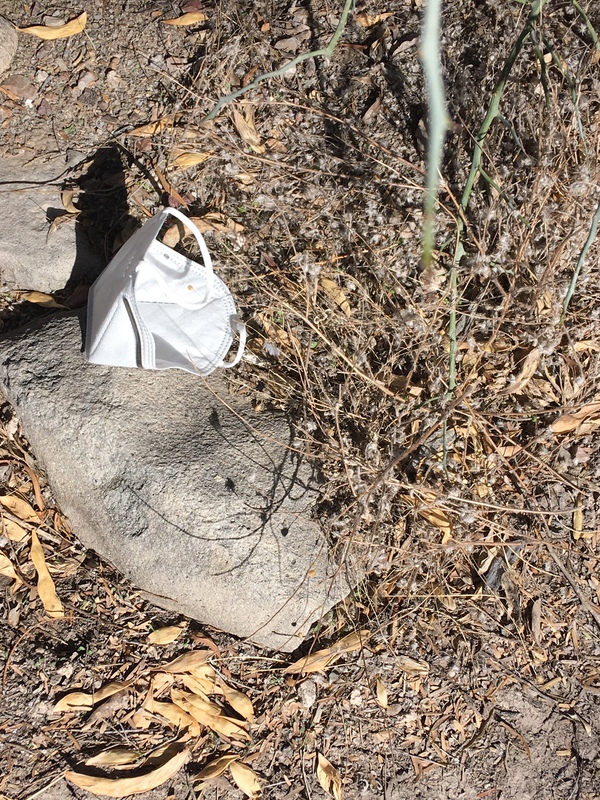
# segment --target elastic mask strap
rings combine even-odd
[[[212,294],[213,282],[213,271],[212,260],[204,239],[200,231],[192,221],[181,212],[173,208],[165,208],[159,213],[164,217],[170,215],[180,220],[193,234],[199,246],[206,271],[206,293],[204,302],[208,302]]]
[[[240,361],[243,355],[247,337],[247,330],[245,324],[242,323],[237,316],[232,318],[232,327],[237,333],[239,337],[239,343],[236,355],[233,361],[227,362],[223,361],[220,366],[223,368],[231,368],[237,365]]]

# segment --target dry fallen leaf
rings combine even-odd
[[[82,692],[78,691],[67,694],[56,703],[52,712],[85,711],[89,711],[96,705],[106,699],[130,687],[131,681],[111,681],[99,689],[98,692],[90,693]]]
[[[588,419],[600,414],[600,402],[596,401],[582,406],[578,411],[561,415],[551,426],[552,432],[556,434],[568,433],[578,429],[580,434],[588,433],[593,428],[592,421]]]
[[[295,344],[299,347],[299,343],[296,337],[292,337],[284,328],[272,322],[269,316],[266,312],[257,312],[256,317],[260,322],[269,340],[282,347],[287,348],[291,347]]]
[[[2,531],[9,540],[16,542],[20,542],[28,535],[28,531],[13,520],[3,519],[2,526]]]
[[[239,756],[231,754],[227,754],[217,758],[204,767],[194,778],[194,780],[207,780],[218,777],[224,773],[231,763],[238,760]]]
[[[179,676],[179,680],[193,693],[200,696],[205,696],[211,694],[215,689],[215,676],[202,677],[196,677],[195,675],[183,673]]]
[[[61,192],[61,201],[66,211],[70,214],[78,215],[81,211],[75,207],[73,201],[74,191],[71,189],[63,189]]]
[[[175,641],[187,627],[187,623],[176,626],[169,626],[154,631],[148,635],[147,639],[148,643],[153,644],[164,645],[169,644]]]
[[[236,222],[221,212],[209,212],[201,217],[190,217],[191,221],[197,226],[201,233],[212,231],[227,233],[238,233],[244,230],[244,226]],[[174,247],[189,233],[183,225],[179,224],[173,224],[167,228],[162,238],[163,243],[169,247]]]
[[[261,139],[256,129],[251,108],[246,109],[246,116],[242,115],[237,109],[233,109],[232,115],[234,125],[242,140],[248,144],[253,151],[259,155],[265,153],[266,147],[262,144]]]
[[[116,746],[105,751],[100,752],[96,756],[89,758],[84,762],[86,766],[107,766],[116,768],[123,767],[131,768],[141,761],[141,756],[140,752],[134,749],[120,746]]]
[[[203,666],[211,655],[210,651],[206,650],[193,650],[185,653],[165,665],[161,666],[158,671],[162,672],[175,674],[189,672],[193,673],[196,668]]]
[[[196,721],[229,739],[250,740],[249,734],[242,727],[244,723],[222,715],[222,709],[215,703],[205,698],[183,692],[179,690],[171,690],[171,700],[184,711],[193,717]]]
[[[372,14],[365,12],[361,12],[355,15],[355,19],[358,24],[363,27],[372,27],[387,19],[392,16],[394,12],[387,12]]]
[[[234,761],[229,764],[232,777],[237,786],[250,798],[259,798],[262,792],[262,785],[256,773],[248,766],[238,761]]]
[[[87,18],[87,14],[85,11],[77,17],[62,25],[54,27],[38,25],[20,28],[16,28],[19,32],[29,34],[45,40],[54,40],[69,37],[82,32],[86,26]]]
[[[245,719],[249,721],[254,721],[254,709],[251,701],[245,694],[234,689],[221,682],[217,687],[220,692],[228,704],[239,714]]]
[[[384,709],[388,709],[388,697],[387,690],[383,682],[378,678],[376,682],[376,692],[377,702],[380,707]]]
[[[423,492],[419,498],[410,498],[410,500],[416,507],[417,513],[424,519],[437,528],[443,533],[445,538],[450,538],[452,531],[452,523],[446,512],[441,508],[434,505],[437,495],[433,492]],[[420,506],[419,503],[426,503],[426,507]]]
[[[429,672],[429,665],[423,661],[418,661],[407,656],[397,656],[394,662],[398,669],[409,674],[415,673],[421,675],[427,675]]]
[[[148,137],[156,134],[174,124],[177,118],[177,115],[169,114],[153,122],[135,128],[127,132],[127,136],[144,137]]]
[[[221,707],[217,704],[208,699],[208,697],[195,694],[190,694],[174,688],[171,692],[171,701],[190,714],[202,724],[210,727],[208,720],[220,716],[222,712]]]
[[[573,515],[573,537],[576,542],[580,539],[583,532],[584,518],[584,503],[583,496],[580,492],[576,499],[575,509]]]
[[[31,535],[32,539],[31,546],[31,559],[36,569],[38,576],[38,580],[37,587],[39,595],[48,616],[56,619],[65,617],[62,605],[56,593],[55,586],[47,567],[44,553],[36,532],[32,530]]]
[[[318,753],[316,772],[319,782],[325,791],[337,800],[341,800],[342,796],[341,778],[336,768],[320,753]]]
[[[0,552],[0,575],[1,575],[12,580],[18,580],[18,577],[10,560],[7,556]]]
[[[211,230],[228,233],[236,233],[244,231],[244,226],[236,222],[222,213],[218,212],[209,212],[201,217],[191,217],[192,220],[202,233]]]
[[[212,154],[212,152],[183,152],[183,151],[174,156],[174,165],[182,168],[186,168],[198,165],[206,161]]]
[[[35,511],[29,503],[15,495],[9,495],[0,497],[0,504],[6,508],[10,512],[23,521],[30,523],[40,523],[40,517]]]
[[[519,375],[505,388],[500,391],[500,394],[512,394],[521,392],[533,377],[539,365],[541,358],[541,352],[539,348],[533,348],[525,358]]]
[[[36,304],[46,308],[52,308],[63,309],[67,307],[57,302],[52,295],[36,291],[27,291],[20,294],[20,299],[26,300],[28,302]]]
[[[190,757],[190,750],[184,750],[156,769],[141,775],[115,779],[88,775],[72,771],[65,772],[64,778],[80,787],[98,795],[115,798],[121,798],[155,789],[171,778],[186,764]]]
[[[284,669],[283,673],[294,673],[307,674],[321,671],[332,664],[342,654],[355,651],[361,649],[370,635],[369,630],[362,630],[350,634],[340,640],[328,648],[308,654]]]
[[[496,447],[496,452],[503,457],[508,458],[515,456],[523,450],[522,446],[518,445],[504,445]]]
[[[181,27],[200,23],[207,20],[207,16],[202,12],[196,11],[186,13],[177,18],[162,20],[164,24]]]
[[[173,703],[156,701],[152,698],[143,706],[147,712],[158,715],[168,721],[175,729],[179,730],[188,729],[190,735],[195,737],[200,735],[200,726],[194,718],[178,706]]]
[[[323,290],[341,309],[346,316],[350,317],[352,312],[350,304],[344,292],[333,279],[324,277],[320,277],[319,282]]]

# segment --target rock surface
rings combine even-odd
[[[18,35],[14,26],[4,17],[0,17],[0,76],[10,67],[16,52],[18,41]]]
[[[93,251],[85,233],[72,218],[51,232],[48,217],[64,213],[60,195],[61,178],[66,168],[63,155],[49,160],[36,159],[25,161],[24,157],[4,157],[0,160],[0,279],[9,289],[31,289],[46,292],[64,288],[69,280],[87,274],[96,275],[102,264],[100,257]]]
[[[204,379],[178,371],[153,372],[87,365],[81,352],[82,340],[80,319],[71,315],[54,315],[40,327],[0,340],[0,381],[6,395],[16,408],[23,428],[47,473],[57,498],[81,541],[117,566],[158,605],[175,610],[269,648],[291,651],[297,647],[312,623],[349,592],[347,573],[331,562],[322,530],[309,516],[316,495],[310,488],[311,469],[290,446],[292,431],[282,415],[255,414],[246,402],[226,395],[219,378]]]

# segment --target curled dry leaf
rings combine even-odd
[[[341,800],[342,796],[341,778],[337,770],[328,760],[324,755],[318,752],[317,757],[316,773],[320,784],[326,792],[337,800]]]
[[[352,310],[349,302],[344,292],[333,279],[324,277],[320,277],[319,282],[323,290],[341,309],[347,317],[351,317]]]
[[[539,365],[541,358],[541,352],[539,348],[533,348],[524,360],[520,372],[513,382],[508,385],[505,389],[501,390],[500,394],[512,394],[521,392],[533,377]]]
[[[70,214],[78,215],[81,211],[74,206],[73,199],[74,193],[72,189],[63,189],[61,192],[61,201],[66,211]]]
[[[256,129],[253,117],[253,113],[251,108],[247,108],[246,112],[246,116],[242,115],[237,109],[233,109],[232,116],[234,125],[242,140],[248,144],[253,151],[259,155],[265,153],[266,148],[262,143],[261,139]]]
[[[140,775],[116,779],[83,774],[75,771],[66,771],[64,777],[80,788],[101,796],[116,798],[122,798],[131,795],[149,791],[160,786],[172,777],[186,764],[190,757],[190,750],[183,750],[158,768]]]
[[[96,692],[92,693],[87,693],[78,691],[67,694],[56,703],[53,709],[54,712],[83,711],[89,711],[96,705],[106,699],[130,687],[132,681],[111,681]]]
[[[150,644],[164,645],[169,644],[175,641],[187,627],[187,623],[176,626],[169,626],[154,631],[148,635],[147,640]]]
[[[248,766],[238,761],[234,761],[230,763],[230,771],[233,779],[236,784],[242,791],[246,795],[251,798],[258,798],[262,793],[262,785],[256,773]]]
[[[28,502],[14,495],[0,497],[0,504],[10,512],[20,519],[25,522],[40,524],[40,517]]]
[[[34,291],[29,291],[20,293],[20,299],[26,300],[28,302],[36,304],[46,308],[64,309],[67,307],[55,300],[55,298],[50,294]]]
[[[348,635],[329,647],[309,654],[290,665],[283,670],[284,673],[295,673],[306,674],[322,671],[333,663],[342,654],[359,650],[363,647],[370,634],[369,630],[361,630]]]
[[[552,433],[559,434],[569,433],[576,430],[581,434],[587,433],[594,427],[593,422],[597,421],[589,419],[600,414],[600,402],[596,401],[582,406],[578,411],[561,415],[551,426]]]
[[[372,27],[389,18],[392,17],[394,12],[387,12],[371,14],[367,12],[361,12],[355,15],[355,20],[360,26],[365,28]]]
[[[18,31],[24,33],[46,40],[54,40],[69,37],[81,33],[85,28],[87,21],[87,13],[83,12],[82,14],[66,23],[55,27],[38,25],[20,28],[17,28]]]
[[[208,764],[195,776],[194,780],[208,780],[219,776],[223,774],[233,761],[237,761],[239,757],[234,754],[226,754],[215,759]]]
[[[37,589],[47,615],[56,619],[65,617],[62,605],[56,593],[55,586],[47,567],[44,553],[36,532],[32,529],[31,555],[31,559],[37,571],[38,577]]]
[[[207,16],[202,12],[196,11],[185,13],[177,18],[162,20],[164,24],[180,27],[197,24],[207,20]]]

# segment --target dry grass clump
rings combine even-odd
[[[221,214],[213,245],[221,273],[233,288],[252,333],[245,365],[232,379],[236,391],[251,393],[257,410],[271,404],[287,410],[297,422],[299,440],[319,467],[323,481],[320,514],[334,542],[378,553],[385,543],[388,555],[374,557],[414,576],[421,596],[448,610],[477,601],[495,619],[505,615],[519,641],[532,626],[531,611],[542,594],[550,605],[559,584],[578,608],[582,599],[555,562],[568,546],[573,582],[590,580],[586,561],[595,546],[593,416],[582,426],[558,435],[549,426],[561,413],[585,406],[597,397],[596,243],[592,243],[565,314],[563,305],[595,213],[599,137],[595,46],[585,19],[575,7],[544,8],[516,55],[496,119],[482,141],[482,166],[463,217],[463,255],[457,262],[454,250],[460,197],[468,175],[474,139],[510,49],[526,21],[525,10],[508,4],[489,18],[473,9],[476,40],[468,46],[452,34],[464,24],[459,10],[446,8],[442,22],[445,77],[453,128],[447,142],[435,264],[423,271],[420,246],[427,129],[416,41],[420,16],[402,6],[393,17],[366,28],[350,22],[333,63],[307,62],[286,75],[247,94],[210,123],[195,127],[217,97],[284,63],[272,58],[284,33],[301,37],[306,15],[300,8],[271,17],[272,50],[250,21],[216,14],[202,71],[191,71],[189,89],[164,110],[171,120],[149,143],[139,135],[121,138],[135,159],[158,164],[194,214]],[[332,22],[323,11],[311,20],[315,46],[331,37]],[[207,154],[200,166],[181,170],[174,161],[183,150]],[[455,293],[449,277],[457,264]],[[455,307],[455,330],[448,314]]]

